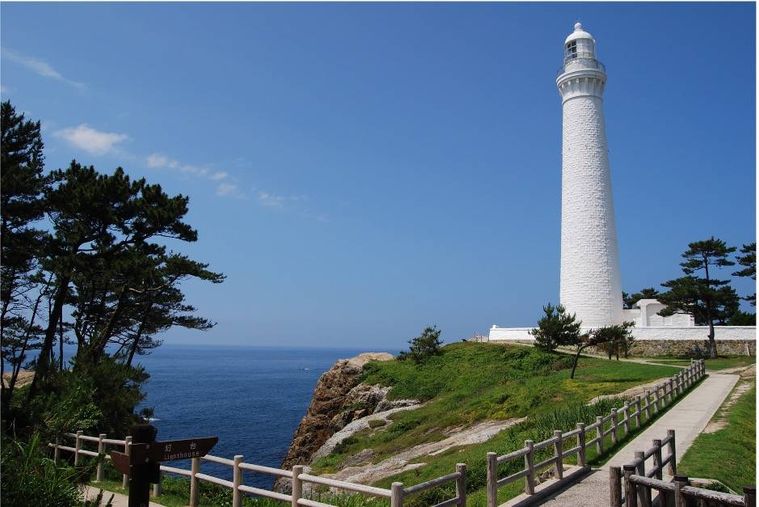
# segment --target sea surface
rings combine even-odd
[[[310,402],[318,377],[331,367],[337,359],[352,357],[363,351],[352,349],[294,349],[276,348],[163,345],[147,356],[140,357],[139,361],[152,376],[144,386],[147,396],[140,407],[151,407],[155,410],[152,422],[158,429],[158,440],[178,439],[218,435],[219,440],[210,454],[230,459],[237,454],[244,455],[244,462],[279,467],[286,454],[293,435]],[[231,480],[231,467],[203,461],[200,471]],[[245,472],[245,484],[270,488],[274,480],[271,476]],[[189,460],[172,462],[172,466],[190,468]]]

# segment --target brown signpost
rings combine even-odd
[[[211,437],[159,442],[155,440],[157,429],[151,425],[138,425],[132,428],[132,442],[129,455],[113,450],[110,454],[115,468],[123,474],[129,476],[129,507],[147,507],[149,503],[149,497],[150,483],[158,483],[160,479],[160,462],[201,457],[206,455],[218,441],[218,437]]]

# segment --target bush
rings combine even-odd
[[[554,306],[550,304],[543,307],[544,315],[538,322],[538,327],[531,330],[530,333],[535,339],[537,347],[547,351],[553,351],[559,346],[572,346],[577,345],[580,339],[581,322],[576,320],[576,315],[567,313],[565,309],[562,305]]]
[[[66,507],[82,504],[82,496],[78,484],[87,473],[69,467],[59,466],[44,454],[40,436],[35,433],[27,443],[3,439],[2,452],[2,500],[4,505],[19,507],[35,507],[39,506],[54,507]]]
[[[410,348],[409,352],[401,352],[398,357],[400,360],[413,359],[416,364],[424,363],[431,357],[441,354],[442,341],[439,339],[441,331],[434,326],[425,328],[420,336],[414,338],[409,340]]]
[[[605,352],[610,360],[615,355],[617,360],[622,353],[624,357],[628,357],[630,351],[634,342],[634,338],[630,329],[635,325],[631,322],[626,322],[620,325],[613,325],[600,328],[593,330],[591,334],[591,339],[601,351]]]
[[[46,381],[36,396],[26,403],[26,392],[19,390],[14,398],[12,421],[19,437],[27,438],[34,433],[40,433],[42,438],[53,440],[56,436],[66,432],[80,430],[91,433],[106,433],[110,435],[123,435],[127,433],[131,425],[140,422],[133,412],[136,405],[144,398],[140,385],[149,377],[142,368],[135,368],[118,363],[109,357],[105,357],[96,365],[75,362],[72,369],[52,374]]]

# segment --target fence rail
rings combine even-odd
[[[636,451],[634,460],[622,467],[610,467],[610,507],[646,507],[663,506],[686,507],[694,505],[713,507],[756,507],[756,499],[755,486],[745,486],[743,496],[731,494],[690,486],[688,477],[676,474],[675,430],[668,430],[666,439],[653,439],[653,446],[645,451]],[[662,476],[666,465],[668,469],[668,475],[673,477],[672,481],[665,481]],[[646,472],[646,461],[653,457],[653,468]],[[668,456],[663,459],[662,452],[664,448],[668,448]]]
[[[330,504],[308,498],[303,484],[327,487],[332,491],[339,490],[371,496],[389,499],[391,507],[401,507],[408,496],[451,483],[455,484],[456,496],[431,507],[466,507],[466,465],[462,463],[457,464],[455,472],[421,483],[406,487],[400,482],[393,483],[390,489],[381,488],[305,473],[302,465],[293,466],[293,470],[287,470],[243,462],[243,455],[236,455],[231,459],[211,455],[207,455],[200,458],[192,458],[190,470],[161,464],[160,472],[190,477],[190,507],[197,507],[199,499],[199,482],[203,481],[215,484],[232,490],[232,507],[241,507],[243,494],[268,498],[288,503],[292,506],[334,507]],[[103,457],[97,462],[96,482],[103,481],[103,467],[105,462],[111,459],[107,452],[107,446],[117,447],[128,455],[131,451],[131,437],[127,437],[123,440],[106,438],[105,433],[97,436],[84,435],[82,431],[67,433],[63,437],[74,439],[75,443],[73,447],[57,442],[48,444],[54,451],[54,461],[59,460],[61,450],[74,453],[74,463],[79,464],[80,456]],[[286,494],[243,484],[243,471],[265,474],[279,478],[289,478],[291,485],[291,494]],[[202,460],[232,467],[232,481],[201,472]],[[83,448],[84,443],[97,443],[97,452]],[[153,496],[160,494],[160,483],[153,486]],[[124,475],[122,481],[122,487],[128,488],[128,476]]]
[[[508,484],[524,478],[524,494],[535,495],[536,479],[541,472],[553,468],[554,477],[560,482],[564,480],[564,466],[566,458],[576,455],[577,466],[587,469],[587,450],[595,448],[597,455],[604,454],[606,437],[610,437],[612,447],[632,430],[640,427],[677,398],[705,375],[705,364],[703,360],[691,361],[690,366],[646,392],[643,397],[638,396],[632,401],[625,401],[621,409],[613,408],[608,416],[598,416],[593,424],[576,423],[576,428],[568,431],[555,430],[553,437],[537,443],[527,439],[523,448],[501,456],[494,452],[487,453],[487,507],[496,507],[498,489]],[[498,478],[498,467],[503,464],[524,458],[524,468],[502,478]],[[536,455],[539,451],[553,447],[553,454],[540,462],[535,462]],[[574,439],[570,447],[565,447],[565,440]],[[674,455],[674,438],[671,439],[672,452]],[[663,466],[660,455],[658,465]],[[670,462],[674,465],[674,457]]]

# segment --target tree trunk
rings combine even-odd
[[[706,306],[707,320],[709,328],[709,332],[708,336],[709,342],[709,356],[712,360],[717,358],[717,352],[714,327],[714,320],[712,312],[712,300],[710,292],[711,288],[708,266],[708,260],[705,255],[703,258],[705,273],[706,284],[708,293],[707,294]]]
[[[30,399],[35,395],[41,381],[47,376],[50,364],[49,359],[51,354],[57,326],[62,313],[63,308],[70,281],[70,274],[66,273],[59,281],[55,296],[55,300],[39,355],[37,364],[30,388],[28,392],[28,399]]]
[[[584,346],[579,346],[575,355],[571,372],[570,377],[570,379],[573,379],[575,374],[576,369],[579,359],[581,352],[589,345],[582,345]]]
[[[139,346],[139,342],[144,331],[145,326],[152,308],[152,302],[149,302],[138,330],[129,352],[129,355],[126,364],[127,366],[131,366],[134,356]]]

